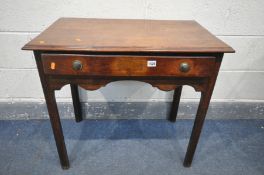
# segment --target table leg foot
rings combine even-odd
[[[184,161],[183,166],[187,168],[191,167],[191,163],[189,162],[185,162]]]
[[[70,167],[68,164],[67,166],[65,165],[62,166],[61,164],[61,168],[64,170],[68,170]]]

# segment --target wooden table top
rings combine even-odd
[[[60,18],[47,29],[23,47],[23,50],[63,51],[106,52],[161,52],[180,53],[184,52],[193,53],[210,53],[214,52],[225,53],[230,53],[235,51],[232,48],[217,38],[200,25],[195,21],[163,20],[154,20],[108,19],[67,18]]]

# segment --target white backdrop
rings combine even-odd
[[[21,47],[28,41],[38,34],[58,18],[63,17],[118,18],[161,19],[196,20],[214,34],[229,44],[236,50],[236,54],[225,54],[221,70],[213,96],[213,100],[218,101],[264,101],[264,9],[264,0],[203,0],[199,1],[191,0],[180,1],[172,0],[80,0],[76,1],[68,0],[48,0],[44,1],[22,0],[1,0],[0,12],[0,101],[6,102],[25,101],[43,101],[43,95],[32,52],[28,51],[21,51]],[[101,89],[96,91],[89,92],[81,91],[83,101],[170,101],[172,94],[157,90],[146,83],[125,81],[112,83]],[[184,87],[183,94],[183,99],[193,101],[200,96],[190,87]],[[60,101],[70,101],[70,89],[66,85],[57,95]]]

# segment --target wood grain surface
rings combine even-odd
[[[54,75],[75,75],[98,76],[103,76],[107,77],[114,76],[140,76],[159,77],[163,76],[190,77],[208,77],[214,70],[215,62],[215,58],[207,56],[200,57],[198,56],[194,57],[178,56],[171,57],[167,56],[119,56],[91,55],[69,54],[42,54],[42,60],[45,74]],[[75,60],[79,60],[82,65],[82,69],[78,70],[74,70],[72,65]],[[185,63],[189,65],[190,69],[186,72],[181,71],[180,68],[181,63]],[[147,65],[151,62],[155,62],[155,66],[151,66]]]
[[[232,48],[217,38],[195,21],[191,21],[155,20],[104,19],[70,18],[60,18],[52,25],[38,36],[23,47],[24,50],[35,50],[58,51],[71,51],[122,52],[180,52],[178,53],[186,52],[190,53],[197,52],[220,52],[218,53],[235,52]]]

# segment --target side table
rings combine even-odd
[[[65,85],[70,84],[76,121],[79,122],[82,120],[82,112],[79,98],[78,87],[79,86],[87,90],[96,90],[110,82],[124,80],[135,80],[145,82],[164,91],[169,91],[174,90],[173,100],[170,114],[168,118],[173,123],[176,119],[182,88],[183,85],[188,85],[193,87],[197,91],[201,92],[201,97],[192,132],[183,165],[187,167],[191,165],[192,161],[202,128],[211,97],[224,53],[233,53],[234,51],[231,47],[215,37],[195,21],[151,20],[102,19],[68,18],[60,18],[47,29],[24,46],[22,50],[33,50],[48,110],[53,131],[62,168],[66,169],[69,168],[69,162],[59,115],[54,92],[60,89]]]

